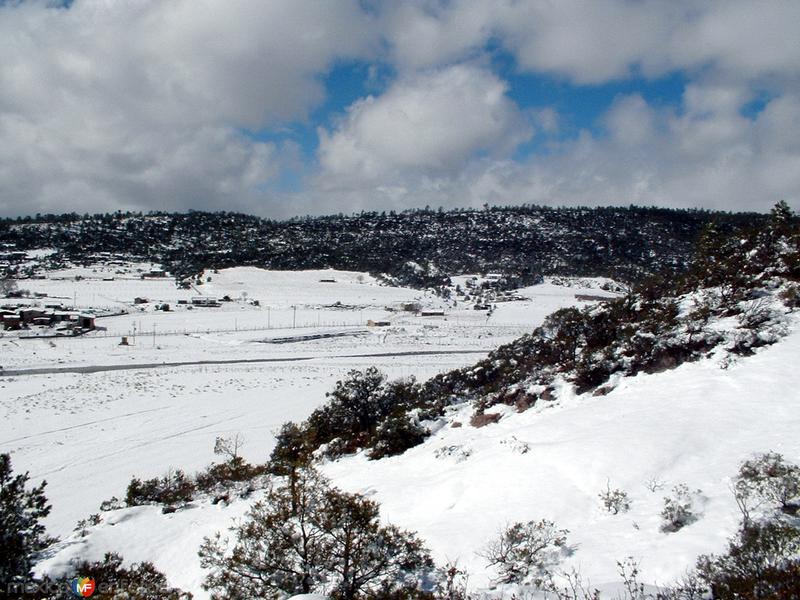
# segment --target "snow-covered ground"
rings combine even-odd
[[[199,287],[207,294],[260,300],[261,307],[244,302],[225,302],[218,308],[178,309],[177,300],[198,295],[194,291],[178,289],[169,279],[142,279],[135,273],[153,268],[147,264],[73,269],[51,273],[49,279],[20,282],[32,292],[49,293],[43,304],[60,294],[92,307],[92,298],[112,299],[131,314],[97,320],[110,331],[73,338],[20,339],[20,332],[1,332],[0,363],[4,369],[59,368],[98,365],[129,365],[131,370],[100,373],[66,373],[0,377],[0,451],[12,453],[15,469],[29,470],[34,480],[46,479],[54,509],[46,524],[59,536],[71,531],[76,521],[96,511],[102,499],[122,495],[132,475],[149,477],[163,474],[170,467],[193,471],[211,463],[214,437],[239,432],[246,436],[245,458],[262,463],[274,445],[274,432],[284,421],[304,419],[350,369],[376,365],[393,377],[430,377],[436,373],[472,363],[487,351],[533,328],[552,310],[576,303],[574,294],[581,289],[547,283],[524,290],[529,300],[500,304],[487,323],[486,311],[473,311],[471,304],[446,307],[444,317],[422,317],[390,309],[415,300],[426,307],[443,308],[443,300],[412,289],[381,286],[369,274],[335,271],[274,272],[251,268],[236,268],[208,274],[212,280]],[[222,360],[287,359],[269,363],[202,365],[137,370],[135,365]],[[175,310],[167,312],[153,310],[156,302],[170,302]],[[121,347],[119,334],[132,334],[134,324],[139,334]],[[367,327],[367,319],[390,321],[390,327]],[[142,306],[132,304],[137,295],[153,301]],[[418,351],[442,354],[407,355]],[[184,330],[194,333],[161,335]]]
[[[740,462],[757,452],[774,449],[793,461],[800,461],[800,397],[800,372],[795,368],[800,356],[800,330],[778,343],[723,369],[717,360],[707,360],[655,375],[643,375],[623,381],[605,397],[571,396],[568,392],[549,408],[508,415],[498,423],[475,430],[464,421],[463,427],[447,427],[423,444],[397,457],[370,462],[360,455],[329,464],[323,470],[344,490],[363,492],[381,503],[384,520],[420,531],[439,561],[455,561],[470,572],[470,586],[486,587],[492,575],[477,552],[505,525],[513,521],[546,518],[569,530],[568,542],[575,552],[564,566],[574,565],[597,586],[618,580],[616,561],[631,556],[640,563],[643,581],[663,585],[682,575],[700,553],[721,551],[740,518],[728,486]],[[151,560],[168,575],[171,583],[192,591],[199,599],[208,597],[199,587],[203,574],[193,551],[204,536],[226,528],[246,511],[252,499],[223,508],[205,501],[167,516],[157,507],[139,507],[106,513],[102,524],[91,528],[88,537],[67,539],[41,569],[59,568],[74,556],[98,558],[108,550],[122,551],[128,561]],[[660,532],[660,512],[672,486],[681,483],[702,490],[702,516],[698,521],[671,535]],[[615,516],[603,511],[598,496],[608,483],[630,493],[631,512]]]
[[[20,339],[32,332],[0,332],[0,364],[6,369],[37,368],[108,364],[129,364],[199,360],[326,355],[465,349],[488,350],[530,331],[555,309],[582,303],[574,295],[584,293],[609,297],[610,293],[590,288],[591,280],[576,288],[546,283],[520,290],[519,294],[528,300],[498,303],[492,315],[474,310],[471,302],[452,303],[418,290],[380,285],[368,274],[328,270],[319,271],[283,272],[240,267],[209,274],[212,280],[197,288],[205,294],[218,299],[226,295],[235,300],[213,308],[197,307],[176,303],[199,295],[198,291],[177,289],[172,280],[129,277],[105,281],[106,273],[93,273],[97,269],[79,268],[54,273],[48,280],[25,280],[19,285],[34,293],[48,293],[48,297],[36,301],[43,305],[59,300],[71,306],[75,298],[79,307],[126,311],[124,315],[98,318],[96,322],[102,330],[74,338]],[[444,311],[444,316],[418,316],[400,309],[407,303],[418,303],[422,308]],[[369,320],[389,322],[389,327],[368,327]],[[165,302],[171,306],[168,313],[155,308]],[[134,304],[135,297],[147,298],[148,304]],[[127,336],[130,345],[120,346],[121,336]],[[295,337],[299,343],[285,343]]]
[[[492,314],[404,288],[380,286],[366,274],[324,271],[291,274],[238,268],[215,273],[201,288],[204,294],[244,299],[213,308],[177,308],[176,301],[198,295],[195,290],[177,290],[169,280],[75,280],[31,280],[24,287],[87,300],[110,297],[109,305],[137,312],[98,320],[110,333],[52,340],[20,340],[15,333],[0,338],[0,363],[7,369],[130,364],[131,370],[0,377],[0,451],[11,452],[15,470],[30,471],[33,482],[48,479],[47,495],[55,507],[46,525],[64,540],[38,568],[56,569],[75,557],[98,559],[107,551],[119,551],[127,561],[151,560],[176,585],[206,599],[196,550],[204,536],[225,528],[253,502],[238,500],[226,507],[201,501],[167,516],[157,507],[138,507],[105,513],[86,538],[70,535],[77,520],[96,512],[102,499],[123,495],[129,478],[161,476],[171,467],[191,472],[212,463],[214,437],[241,433],[245,438],[244,458],[263,463],[274,444],[274,434],[283,421],[304,419],[349,369],[376,365],[392,377],[427,376],[477,361],[483,353],[530,330],[557,308],[583,303],[574,294],[609,296],[595,280],[559,286],[550,281],[514,292],[525,300],[498,303]],[[573,396],[565,386],[557,402],[519,414],[509,411],[500,422],[476,430],[465,413],[448,415],[450,423],[424,443],[401,456],[372,462],[359,455],[323,467],[337,486],[370,495],[381,503],[384,519],[419,532],[440,562],[456,561],[470,572],[470,586],[485,587],[493,576],[477,553],[507,523],[546,518],[571,531],[567,539],[575,551],[566,566],[574,565],[597,586],[617,579],[616,562],[630,555],[640,562],[644,582],[666,583],[681,575],[700,553],[721,550],[739,519],[728,485],[739,463],[754,452],[774,450],[800,462],[800,371],[800,332],[794,323],[792,333],[777,344],[731,364],[710,359],[659,374],[621,380],[607,396]],[[676,533],[664,535],[659,528],[663,498],[679,482],[703,491],[702,519]],[[632,510],[619,516],[603,512],[598,495],[608,484],[630,494]],[[211,364],[141,369],[135,365],[166,362],[244,360],[288,359],[269,363]],[[411,301],[446,314],[422,318],[396,309]],[[119,346],[119,336],[131,333],[135,323],[138,333],[132,346]],[[153,310],[156,301],[173,303],[177,309],[167,313]],[[368,319],[390,321],[389,327],[367,327]],[[135,308],[132,300],[145,295],[153,302]],[[478,354],[447,354],[472,350]]]

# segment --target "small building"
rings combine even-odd
[[[81,329],[90,330],[95,329],[95,316],[86,314],[77,314],[77,324]]]
[[[136,297],[134,300],[134,304],[145,304],[149,302],[150,301],[146,298],[142,297]]]
[[[419,314],[423,317],[441,316],[445,316],[445,314],[444,310],[422,310]]]
[[[335,279],[331,278],[326,278],[318,280],[321,283],[337,283],[337,281]]]
[[[161,269],[152,269],[148,272],[142,273],[141,277],[142,279],[149,278],[164,278],[168,275],[166,271]]]
[[[46,316],[46,311],[39,308],[23,308],[17,311],[23,324],[32,324],[35,319]]]
[[[370,319],[367,322],[367,326],[372,327],[386,327],[391,325],[391,322],[387,321],[377,321]]]
[[[192,305],[200,307],[217,307],[221,306],[215,297],[205,296],[196,296],[191,299]]]
[[[3,326],[5,330],[19,330],[22,326],[22,322],[21,317],[17,314],[4,314],[2,320]]]

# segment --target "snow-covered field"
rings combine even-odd
[[[1,363],[6,369],[130,365],[128,370],[91,373],[61,373],[0,377],[0,451],[11,452],[15,470],[29,470],[33,481],[48,479],[47,493],[54,506],[46,525],[64,539],[39,569],[56,569],[75,557],[94,559],[109,551],[121,552],[127,561],[151,560],[174,584],[206,599],[196,549],[204,536],[227,528],[254,500],[238,500],[226,507],[202,501],[165,516],[158,507],[136,507],[106,513],[85,538],[70,534],[77,520],[96,512],[102,499],[123,495],[131,476],[162,476],[170,467],[193,471],[212,463],[216,436],[241,433],[246,440],[244,455],[250,462],[263,462],[274,445],[274,434],[283,421],[304,419],[348,369],[377,365],[391,377],[425,377],[476,361],[487,351],[532,329],[556,308],[577,304],[575,293],[609,296],[590,281],[573,288],[548,282],[516,292],[527,300],[499,303],[490,317],[465,302],[457,304],[413,290],[381,286],[364,274],[333,272],[278,273],[235,268],[214,275],[202,287],[205,294],[259,300],[260,307],[241,300],[213,308],[159,312],[148,303],[141,312],[98,320],[115,335],[51,340],[22,340],[7,334],[0,338]],[[796,322],[789,337],[749,358],[728,364],[712,358],[667,372],[622,380],[607,396],[574,396],[565,386],[557,402],[519,414],[509,412],[499,423],[475,429],[466,413],[449,415],[463,426],[446,426],[426,442],[398,457],[371,462],[357,455],[323,467],[335,484],[379,500],[385,520],[420,532],[439,562],[454,561],[469,571],[471,587],[485,587],[493,575],[477,553],[506,523],[547,518],[570,531],[568,541],[575,553],[567,560],[598,586],[618,579],[616,561],[630,556],[639,561],[644,582],[664,584],[682,575],[700,553],[721,550],[739,519],[728,485],[740,462],[756,452],[774,450],[800,462],[799,333]],[[94,286],[91,291],[59,291],[74,296],[116,298],[120,306],[133,311],[132,296],[148,294],[163,303],[197,295],[163,280],[33,281],[25,287],[54,294],[58,286]],[[702,490],[702,519],[669,536],[659,530],[663,497],[680,482]],[[615,516],[603,511],[598,495],[608,485],[629,492],[631,512]],[[281,359],[274,362],[135,368],[145,363],[240,360]],[[444,316],[418,317],[395,309],[407,301],[446,311]],[[139,333],[133,346],[119,346],[119,336],[135,322]],[[390,321],[389,327],[367,327],[367,319]],[[184,329],[190,334],[158,335]],[[333,332],[336,337],[305,339]]]
[[[416,290],[380,285],[368,274],[334,271],[276,272],[250,268],[224,269],[199,288],[215,297],[259,299],[260,307],[246,302],[224,302],[219,308],[188,308],[175,302],[198,295],[194,290],[179,290],[171,280],[140,279],[134,269],[150,270],[151,264],[101,269],[78,268],[52,273],[47,280],[27,280],[20,286],[49,296],[38,301],[44,305],[60,294],[86,307],[97,307],[96,298],[106,299],[108,308],[129,310],[127,315],[97,319],[108,331],[73,338],[19,339],[28,332],[4,332],[0,340],[0,363],[5,370],[115,365],[131,366],[131,370],[91,373],[57,373],[0,377],[0,451],[12,452],[15,469],[29,470],[34,480],[46,479],[54,509],[47,523],[54,534],[66,535],[78,520],[96,511],[102,499],[122,495],[131,476],[160,476],[170,467],[194,471],[212,462],[215,436],[241,433],[246,437],[245,457],[252,462],[263,462],[273,447],[275,430],[285,421],[302,419],[324,401],[325,393],[351,369],[375,365],[394,377],[425,377],[476,361],[483,353],[528,331],[555,309],[576,303],[574,295],[585,288],[545,284],[523,290],[528,300],[501,304],[490,318],[467,303],[456,306]],[[138,370],[137,365],[200,361],[222,361],[272,359],[276,363],[206,364]],[[420,317],[393,309],[414,300],[424,307],[446,310],[444,316]],[[390,327],[367,327],[367,319],[390,321]],[[156,303],[170,302],[175,311],[154,311]],[[141,306],[132,304],[136,296],[153,301]],[[131,336],[129,346],[119,345],[122,333]],[[139,334],[132,338],[134,324]]]
[[[549,283],[522,289],[519,293],[529,300],[499,303],[491,316],[473,309],[471,301],[454,304],[418,290],[380,285],[368,274],[326,270],[288,273],[241,267],[208,275],[213,279],[198,288],[205,295],[219,299],[226,295],[235,300],[213,308],[177,304],[178,300],[189,301],[200,294],[196,290],[178,290],[172,280],[141,279],[131,276],[104,281],[105,273],[86,268],[57,272],[46,280],[26,280],[19,285],[34,293],[48,293],[48,297],[37,300],[42,305],[61,299],[70,306],[75,298],[79,307],[126,311],[125,315],[97,318],[97,327],[105,329],[75,338],[20,339],[19,332],[0,332],[0,366],[9,369],[210,360],[220,360],[397,352],[420,350],[489,350],[530,330],[556,309],[580,303],[574,294],[613,295],[605,291],[584,287],[595,282],[569,287]],[[424,309],[444,311],[444,316],[418,316],[400,309],[407,303],[417,303]],[[389,327],[368,327],[369,320],[389,322]],[[169,313],[155,309],[165,302],[171,306]],[[135,297],[147,298],[148,304],[134,304]],[[119,345],[123,336],[127,336],[130,346]],[[75,282],[76,274],[84,278]],[[302,341],[291,343],[293,337]]]

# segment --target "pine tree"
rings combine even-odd
[[[339,600],[355,600],[372,593],[413,590],[434,566],[422,543],[415,534],[380,524],[378,504],[355,494],[348,494],[329,486],[327,481],[312,469],[302,469],[296,472],[294,484],[271,487],[263,501],[255,504],[243,522],[231,530],[235,538],[232,550],[219,533],[204,540],[199,553],[202,566],[210,570],[204,584],[214,600],[243,600],[253,598],[275,599],[288,595],[329,590]]]
[[[31,572],[37,553],[55,541],[45,535],[45,527],[41,522],[50,512],[51,508],[44,494],[45,482],[31,489],[26,488],[29,477],[28,473],[13,476],[10,454],[0,454],[0,581],[9,584],[26,580],[31,577]]]

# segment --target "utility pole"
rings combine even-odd
[[[293,311],[293,324],[292,328],[296,328],[296,312],[297,308],[295,304],[293,307],[292,305]]]
[[[271,310],[269,306],[267,306],[268,318],[267,330],[271,328]]]

